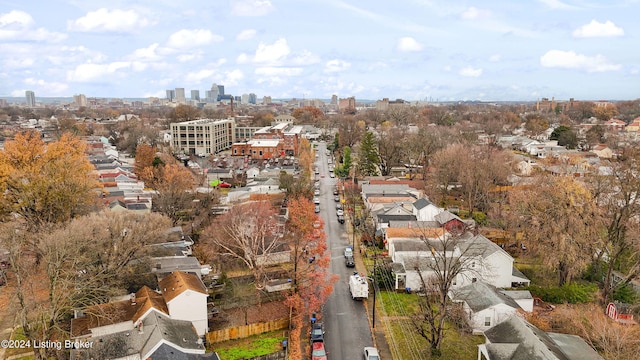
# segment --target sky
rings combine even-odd
[[[334,94],[341,98],[354,96],[358,99],[392,99],[446,101],[474,100],[493,101],[531,101],[543,98],[593,100],[623,100],[640,98],[640,0],[528,0],[468,1],[446,0],[129,0],[1,0],[0,5],[0,96],[24,97],[25,90],[33,90],[37,97],[67,97],[81,93],[89,97],[166,97],[165,89],[184,88],[188,98],[191,90],[200,90],[200,97],[215,83],[224,85],[226,93],[234,95],[249,93],[276,98],[329,98]]]

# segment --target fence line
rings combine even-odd
[[[206,334],[206,339],[209,344],[230,340],[244,338],[255,335],[277,330],[286,329],[289,327],[289,322],[288,318],[284,318],[266,322],[262,322],[228,328],[210,332]]]

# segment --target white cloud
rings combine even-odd
[[[292,67],[260,67],[255,69],[255,74],[259,75],[268,76],[296,76],[301,74],[303,70],[302,68]]]
[[[176,49],[185,49],[207,45],[216,42],[224,41],[224,37],[217,35],[208,30],[202,29],[196,29],[192,30],[182,29],[170,35],[167,41],[167,46]]]
[[[30,78],[24,79],[24,83],[33,89],[37,89],[37,93],[41,96],[58,96],[67,95],[66,92],[69,89],[68,84],[64,83],[56,82],[50,82],[40,79]],[[24,96],[24,91],[22,95]]]
[[[325,65],[325,67],[324,72],[328,73],[344,71],[350,68],[351,64],[348,62],[341,60],[336,59],[328,61]]]
[[[37,41],[58,42],[66,39],[67,35],[65,34],[55,32],[51,32],[43,28],[31,29],[31,26],[34,25],[34,21],[30,14],[17,10],[13,10],[8,13],[4,13],[0,14],[0,40],[29,41]]]
[[[108,58],[103,53],[89,49],[83,46],[64,46],[55,49],[59,51],[46,51],[46,59],[55,65],[63,65],[73,63],[79,63],[86,62],[99,63],[104,61]]]
[[[263,16],[269,14],[273,10],[273,6],[270,0],[231,0],[232,3],[231,8],[231,14],[238,16]]]
[[[489,57],[489,61],[492,62],[497,62],[501,60],[502,58],[503,57],[499,54],[494,54]]]
[[[423,49],[423,45],[416,41],[414,38],[410,37],[403,37],[398,40],[397,47],[399,51],[407,52],[411,52],[420,51]]]
[[[102,80],[112,76],[124,70],[143,71],[146,69],[147,65],[140,62],[119,61],[105,64],[99,64],[87,63],[78,65],[75,69],[67,72],[67,80],[71,82],[89,82]]]
[[[202,81],[202,80],[209,79],[216,73],[216,71],[211,69],[205,69],[194,72],[189,72],[185,77],[185,82],[190,83],[198,83]]]
[[[261,63],[266,63],[273,64],[282,62],[287,56],[290,52],[286,39],[282,38],[274,42],[273,44],[269,45],[262,43],[259,44],[254,57],[254,62]]]
[[[240,41],[244,41],[252,39],[256,34],[256,30],[252,29],[245,29],[236,35],[236,40]]]
[[[34,22],[34,21],[30,14],[22,11],[17,10],[13,10],[8,13],[0,14],[0,28],[3,28],[15,30],[20,30],[29,28]]]
[[[290,65],[297,65],[295,66],[301,65],[303,66],[315,64],[319,63],[321,60],[319,57],[307,50],[304,50],[298,54],[295,55],[291,60],[287,61]]]
[[[471,6],[463,12],[460,15],[462,19],[467,20],[474,20],[478,19],[487,18],[491,16],[491,12],[487,10],[481,9]]]
[[[581,26],[573,31],[573,36],[582,38],[599,37],[615,37],[624,35],[624,30],[620,27],[617,26],[612,22],[608,20],[605,23],[601,23],[595,20],[593,20],[589,23]]]
[[[570,9],[575,8],[574,6],[561,2],[563,1],[557,0],[540,0],[538,1],[549,7],[553,9]]]
[[[225,73],[225,76],[221,82],[218,82],[224,84],[228,86],[234,86],[238,85],[240,80],[244,79],[244,75],[241,70],[235,69],[236,70],[229,71]]]
[[[470,66],[461,69],[458,73],[459,75],[467,77],[478,77],[482,75],[483,70],[480,68],[476,69]]]
[[[558,68],[582,70],[589,72],[599,72],[621,70],[621,65],[612,63],[602,55],[588,56],[582,54],[578,54],[573,51],[551,50],[541,56],[540,63],[543,67]]]
[[[133,53],[126,57],[126,58],[130,60],[147,61],[158,61],[162,59],[162,57],[159,53],[159,43],[154,43],[147,47],[143,48],[136,49]]]
[[[195,51],[186,54],[182,54],[177,56],[177,60],[182,63],[199,60],[203,58],[204,53],[201,51]]]
[[[153,25],[152,21],[144,17],[135,10],[124,10],[116,9],[110,10],[102,8],[95,11],[89,11],[86,15],[75,20],[71,20],[67,22],[67,26],[68,30],[83,32],[118,32],[122,33],[131,32]]]

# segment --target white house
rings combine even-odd
[[[515,300],[503,294],[495,287],[482,282],[477,282],[454,290],[450,292],[449,296],[453,302],[460,303],[469,319],[469,324],[475,334],[480,334],[492,327],[506,320],[511,316],[517,313],[521,308]]]
[[[167,306],[169,314],[172,319],[184,320],[192,322],[199,336],[203,336],[208,331],[207,302],[208,292],[201,279],[194,275],[185,273],[180,271],[176,271],[158,282],[161,291]]]
[[[485,282],[495,287],[506,288],[518,285],[528,285],[531,281],[513,266],[513,258],[505,251],[482,235],[474,235],[466,233],[457,238],[444,237],[440,238],[420,237],[419,229],[404,229],[386,228],[386,234],[404,233],[405,237],[387,237],[385,241],[393,262],[392,269],[395,277],[396,289],[408,288],[421,289],[420,271],[424,279],[434,275],[434,268],[437,264],[438,259],[448,258],[450,263],[458,260],[464,263],[464,270],[459,273],[454,280],[453,288],[459,288],[480,281]],[[408,239],[425,243],[428,249],[423,248],[416,244],[409,246]],[[407,236],[413,231],[413,237]]]
[[[418,221],[435,221],[435,216],[442,212],[444,210],[438,207],[425,198],[421,198],[413,203],[413,213],[416,217]]]

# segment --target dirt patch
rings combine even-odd
[[[274,302],[264,303],[260,305],[250,306],[246,308],[236,308],[224,310],[224,312],[220,314],[220,320],[212,322],[212,330],[249,324],[269,321],[289,317],[289,307],[282,301],[278,302]]]

